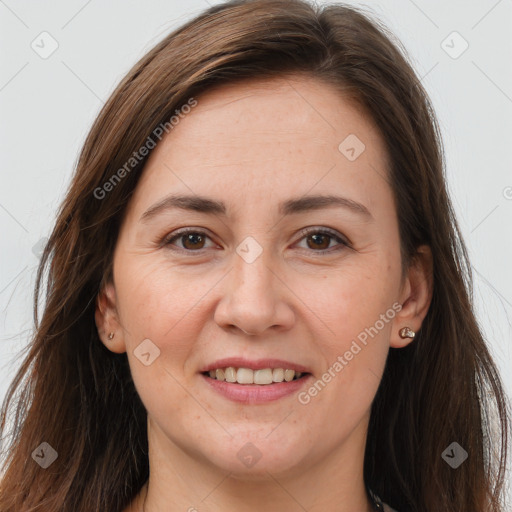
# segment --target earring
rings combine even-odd
[[[114,332],[110,332],[108,336],[108,340],[112,340],[114,338],[115,334]]]
[[[400,337],[403,338],[414,338],[416,333],[411,329],[408,327],[403,327],[399,332]]]

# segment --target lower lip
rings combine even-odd
[[[297,393],[313,375],[309,374],[299,379],[288,382],[284,381],[283,382],[266,385],[262,385],[230,383],[213,379],[203,374],[200,374],[213,389],[225,397],[233,401],[251,404],[263,403],[273,401]]]

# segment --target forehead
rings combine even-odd
[[[379,137],[371,121],[356,102],[330,85],[308,77],[298,77],[292,76],[259,81],[254,80],[222,85],[204,93],[197,98],[198,104],[190,115],[183,116],[179,124],[164,138],[172,139],[172,143],[176,148],[183,142],[199,147],[205,144],[222,146],[229,142],[230,147],[242,145],[246,151],[262,149],[256,142],[251,143],[249,136],[257,136],[260,143],[272,142],[294,144],[298,149],[303,144],[318,145],[341,141],[350,133],[358,133],[369,141]]]
[[[305,194],[312,187],[317,192],[326,192],[338,186],[363,198],[357,187],[379,187],[383,185],[372,181],[381,181],[386,172],[386,155],[380,135],[364,111],[333,87],[312,78],[288,77],[221,85],[196,97],[197,105],[187,114],[181,114],[179,122],[157,145],[147,162],[134,199],[141,199],[141,195],[153,200],[166,191],[178,191],[201,194],[205,192],[222,197],[233,192],[239,197],[267,200],[286,188],[287,195]],[[349,158],[351,146],[355,148],[357,159]]]

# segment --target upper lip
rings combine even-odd
[[[255,370],[270,368],[274,368],[291,369],[303,373],[309,373],[309,370],[305,366],[292,362],[279,359],[263,359],[251,360],[241,357],[231,357],[229,358],[224,358],[216,361],[203,367],[199,372],[206,372],[212,370],[230,367],[241,368],[247,368]]]

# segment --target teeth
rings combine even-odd
[[[284,381],[289,382],[302,376],[302,372],[296,372],[291,369],[276,368],[274,369],[269,368],[256,370],[245,368],[240,368],[228,367],[228,368],[209,370],[209,376],[214,379],[233,383],[236,382],[240,384],[252,384],[267,385]]]
[[[254,383],[257,384],[271,384],[273,381],[273,376],[272,369],[262,369],[254,371]]]
[[[236,381],[240,384],[253,384],[254,380],[254,374],[255,372],[253,370],[244,368],[240,368],[236,373]]]
[[[292,380],[295,374],[295,372],[296,371],[287,369],[287,370],[284,371],[284,380],[288,382]]]
[[[237,382],[237,373],[235,369],[236,368],[230,367],[228,369],[227,367],[224,373],[226,382]]]
[[[272,373],[272,378],[273,382],[282,382],[284,379],[284,370],[281,368],[276,368],[278,369],[274,369]]]

